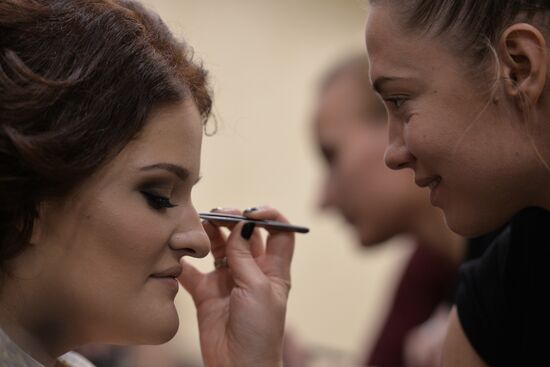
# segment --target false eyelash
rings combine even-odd
[[[177,205],[170,202],[168,198],[159,195],[144,191],[140,192],[142,193],[151,207],[156,210],[167,209],[172,208],[177,206]]]

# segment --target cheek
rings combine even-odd
[[[119,335],[123,341],[133,336],[137,338],[152,332],[171,333],[172,328],[177,327],[177,320],[172,297],[160,287],[152,286],[149,277],[151,273],[160,270],[156,267],[160,262],[161,255],[166,254],[167,238],[169,231],[165,220],[137,200],[137,204],[131,206],[127,200],[124,206],[107,204],[95,206],[84,212],[76,226],[80,229],[77,234],[68,238],[71,243],[58,277],[63,285],[60,296],[68,300],[73,307],[76,317],[85,316],[87,320],[95,320],[96,333],[115,336]],[[143,320],[143,315],[156,315],[147,318]]]
[[[422,120],[418,119],[405,126],[404,131],[404,142],[408,150],[416,160],[415,165],[415,172],[417,168],[440,169],[440,162],[443,160],[448,160],[454,156],[456,145],[460,141],[460,137],[453,133],[454,127],[444,123],[447,121],[435,122],[428,119]],[[439,173],[441,172],[421,172],[422,174]],[[432,167],[432,165],[437,165],[437,167]]]
[[[457,143],[459,144],[468,132],[473,118],[471,114],[465,106],[459,101],[453,99],[445,95],[450,93],[441,92],[440,94],[424,98],[415,107],[415,111],[408,123],[403,125],[403,138],[408,148],[413,154],[422,152],[429,155],[435,155],[446,156],[451,155]]]
[[[153,212],[144,205],[135,205],[134,209],[127,207],[122,210],[115,209],[111,210],[106,210],[96,213],[96,216],[90,219],[92,226],[96,228],[97,237],[95,239],[98,245],[104,247],[106,251],[124,255],[125,262],[129,260],[141,258],[144,254],[156,251],[161,247],[166,240],[166,234],[163,228],[162,221],[158,219],[161,215]]]
[[[488,155],[500,155],[509,153],[509,146],[498,146],[498,142],[509,141],[508,139],[495,139],[495,134],[506,135],[509,127],[505,121],[509,112],[504,113],[482,99],[464,99],[464,96],[472,96],[471,87],[466,88],[458,83],[456,90],[445,90],[441,87],[441,93],[431,96],[421,103],[419,111],[405,127],[404,132],[405,139],[411,151],[442,160],[455,161],[460,158],[462,165],[468,165],[476,162],[472,158]]]
[[[102,288],[102,292],[116,292],[120,295],[131,292],[138,292],[152,272],[155,263],[164,249],[168,231],[163,230],[163,222],[157,219],[156,215],[138,202],[134,204],[130,201],[111,201],[95,205],[85,212],[78,226],[81,230],[73,237],[72,254],[73,262],[72,267],[84,277],[82,281],[92,288]],[[86,274],[94,274],[94,277],[86,277]]]

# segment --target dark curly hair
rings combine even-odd
[[[207,74],[201,65],[194,63],[192,51],[186,44],[177,40],[157,15],[132,0],[0,0],[0,270],[5,271],[7,261],[15,257],[28,246],[40,204],[46,198],[63,196],[115,155],[141,131],[148,115],[154,106],[190,98],[194,100],[205,122],[209,118],[212,102],[206,80]]]

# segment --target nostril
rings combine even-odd
[[[197,251],[191,248],[185,248],[185,250],[184,248],[185,252],[191,255],[196,255],[197,253]]]
[[[402,164],[396,163],[394,160],[386,158],[385,163],[387,167],[393,170],[396,170],[401,168]]]

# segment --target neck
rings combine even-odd
[[[67,352],[71,347],[65,342],[69,339],[61,323],[54,322],[49,312],[50,308],[43,303],[33,302],[26,298],[24,292],[9,292],[9,284],[3,284],[2,291],[0,295],[0,327],[15,344],[26,353],[38,362],[48,367],[52,367],[56,365],[57,361],[57,357]],[[17,288],[21,291],[20,287]]]
[[[546,179],[540,186],[536,191],[538,195],[537,199],[533,200],[533,202],[538,203],[534,206],[538,206],[548,211],[550,211],[550,172],[546,171],[544,175]]]
[[[529,138],[531,142],[534,155],[532,161],[537,164],[536,170],[529,177],[528,183],[532,185],[528,188],[524,188],[524,192],[526,191],[531,194],[527,199],[529,206],[534,206],[543,208],[550,211],[550,147],[548,143],[550,140],[550,130],[547,123],[542,123],[536,126],[536,130],[529,134]],[[547,109],[543,113],[537,117],[537,121],[546,122],[550,113],[550,98],[548,93],[542,105]]]
[[[429,247],[452,265],[458,267],[462,261],[465,255],[465,250],[466,240],[460,236],[451,231],[447,226],[444,219],[443,213],[433,207],[428,207],[423,215],[418,215],[417,220],[413,225],[410,232],[419,240],[422,245]]]
[[[17,325],[2,323],[2,329],[11,340],[15,344],[28,355],[41,364],[47,367],[54,367],[57,361],[56,357],[50,352],[32,335],[25,329]]]

